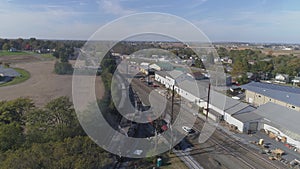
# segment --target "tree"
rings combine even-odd
[[[13,122],[17,122],[18,123],[23,124],[23,119],[22,119],[24,114],[34,108],[34,104],[33,104],[31,99],[25,98],[18,98],[18,99],[10,101],[8,101],[0,102],[0,123],[8,124]]]
[[[241,75],[241,77],[239,77],[235,80],[237,81],[239,85],[243,85],[244,84],[249,83],[249,80],[246,74],[242,74],[244,75]]]
[[[63,63],[67,63],[68,61],[68,56],[66,52],[64,51],[60,51],[59,54],[60,61]]]
[[[62,75],[65,74],[72,74],[73,72],[73,68],[71,64],[67,62],[59,62],[57,61],[54,66],[54,69],[55,73]]]
[[[29,145],[33,143],[43,143],[51,141],[58,141],[68,137],[74,137],[80,135],[85,135],[85,134],[80,125],[77,119],[75,111],[72,106],[72,104],[67,97],[60,97],[51,101],[42,109],[35,109],[31,111],[26,114],[26,132],[27,130],[26,144]]]
[[[83,137],[68,138],[62,141],[56,142],[52,142],[40,144],[34,144],[27,149],[23,150],[21,149],[14,152],[8,152],[4,155],[7,156],[1,161],[1,167],[6,168],[43,168],[47,169],[56,168],[111,168],[112,159],[110,158],[108,153],[98,146],[89,138],[87,136]]]
[[[23,131],[21,127],[18,123],[12,122],[14,123],[6,124],[0,124],[0,151],[6,151],[10,149],[15,149],[19,147],[24,142],[24,138]]]
[[[9,50],[10,49],[10,45],[8,43],[4,43],[2,47],[2,50]]]
[[[205,68],[204,64],[203,63],[200,58],[196,58],[195,61],[194,66],[198,68]]]
[[[226,57],[229,56],[229,53],[226,48],[222,47],[221,47],[217,49],[217,52],[220,58]]]
[[[239,76],[245,74],[246,74],[248,66],[248,64],[244,62],[239,61],[235,61],[233,65],[233,69],[231,73],[233,77],[234,76]]]
[[[55,53],[54,51],[52,55],[58,59],[59,57],[59,52],[55,51]]]
[[[50,123],[53,123],[53,125],[62,124],[70,125],[74,119],[75,118],[74,109],[72,108],[72,104],[67,97],[60,97],[58,98],[53,100],[48,103],[45,107],[46,112],[51,116],[51,122],[48,124],[51,125]]]

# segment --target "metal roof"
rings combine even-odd
[[[257,108],[258,109],[253,112],[264,117],[265,119],[265,123],[268,123],[277,128],[286,134],[295,139],[300,140],[300,128],[299,124],[300,114],[299,112],[286,107],[275,104],[276,103],[269,102]]]
[[[171,63],[167,62],[157,62],[159,63],[154,63],[162,69],[165,70],[173,70],[174,68],[174,67]]]
[[[173,71],[168,71],[166,72],[170,75],[166,75],[170,77],[171,75],[171,78],[176,79],[181,76],[188,76],[186,74],[181,71],[177,70],[171,70]]]
[[[263,119],[263,117],[261,115],[257,114],[252,111],[250,112],[242,113],[238,114],[234,114],[233,117],[244,123],[246,122],[255,121],[259,121]]]
[[[1,66],[0,67],[0,74],[4,76],[11,77],[16,77],[21,75],[18,73],[18,72],[11,68],[5,68]]]
[[[226,113],[231,115],[236,114],[252,111],[255,109],[255,108],[247,104],[240,101],[234,99],[216,91],[212,90],[211,91],[210,100],[210,104],[211,104],[219,109],[224,110]],[[206,98],[205,100],[207,100]]]
[[[196,97],[201,98],[199,99],[207,97],[207,89],[201,86],[199,86],[195,80],[193,81],[189,79],[187,79],[185,80],[180,82],[175,86],[177,86],[181,89],[192,94]]]
[[[155,71],[155,74],[159,75],[165,78],[167,75],[168,75],[166,71]]]
[[[223,110],[227,113],[231,115],[240,113],[249,112],[255,110],[255,108],[247,104],[233,99],[227,96],[212,89],[210,95],[210,104],[218,108],[218,109]],[[197,83],[195,80],[195,83],[189,80],[186,80],[180,83],[179,87],[188,92],[201,99],[205,101],[207,100],[208,90],[208,84],[202,83]]]
[[[241,88],[257,93],[261,94],[268,97],[278,100],[297,106],[300,106],[300,88],[296,87],[292,87],[279,85],[266,83],[254,82],[252,82],[241,86]]]
[[[233,99],[227,96],[212,89],[210,95],[210,104],[219,109],[231,115],[236,114],[248,112],[255,110],[255,108],[247,104]],[[208,91],[208,85],[209,81],[203,81],[201,82],[193,80],[189,78],[188,78],[175,85],[177,86],[181,89],[189,93],[194,95],[194,96],[199,98],[204,101],[208,100],[207,99]],[[183,73],[179,71],[173,71],[169,72],[161,71],[157,71],[156,73],[164,77],[167,76],[167,73],[173,73],[175,77],[182,75]]]

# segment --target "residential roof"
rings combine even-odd
[[[18,73],[18,72],[11,68],[5,68],[2,66],[0,66],[0,75],[5,76],[12,77],[16,77],[21,75]]]
[[[265,118],[265,123],[269,123],[273,126],[278,128],[280,130],[291,137],[295,139],[300,140],[300,129],[299,124],[300,114],[299,112],[283,106],[281,106],[271,102],[269,102],[265,104],[257,108],[258,109],[253,112]]]
[[[289,75],[287,74],[283,74],[277,73],[275,78],[278,76],[282,76],[286,78],[289,78]]]
[[[271,98],[285,102],[296,106],[300,106],[300,88],[296,87],[285,86],[273,84],[256,82],[251,82],[249,83],[241,86],[241,88],[257,93],[258,93]]]
[[[294,77],[294,80],[300,80],[300,77]]]

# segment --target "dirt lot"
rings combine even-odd
[[[37,106],[41,106],[48,102],[52,99],[61,96],[68,96],[72,99],[72,75],[57,75],[53,73],[53,69],[55,61],[39,61],[40,59],[35,57],[21,56],[15,56],[9,58],[4,57],[0,57],[0,61],[7,61],[15,64],[11,64],[11,67],[15,67],[22,68],[30,72],[31,78],[24,82],[19,84],[10,86],[0,87],[0,100],[9,100],[14,99],[20,97],[28,97],[33,99]],[[102,97],[104,92],[102,83],[101,78],[97,78],[98,90],[96,90],[98,98]]]
[[[1,56],[0,58],[0,62],[5,63],[12,63],[10,64],[21,63],[28,62],[41,61],[42,59],[42,58],[32,55],[21,55],[19,56]]]

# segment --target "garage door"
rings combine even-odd
[[[249,126],[249,130],[253,131],[257,131],[258,129],[258,122],[250,122]]]
[[[248,101],[249,103],[253,103],[253,98],[249,98]]]

